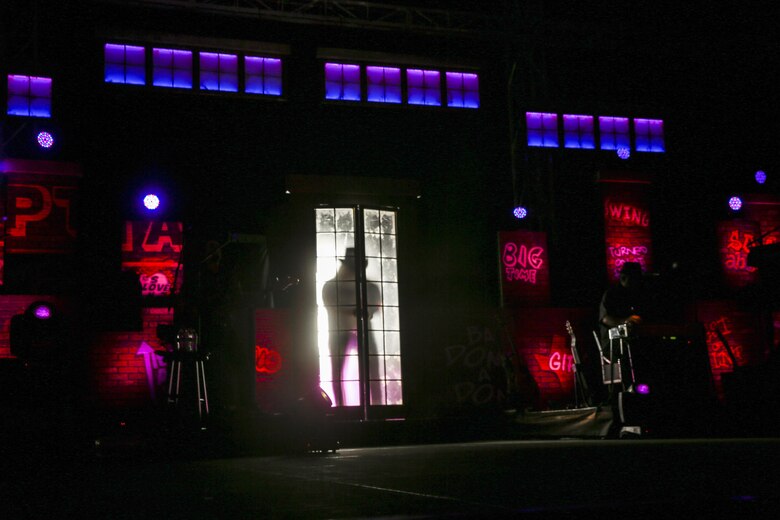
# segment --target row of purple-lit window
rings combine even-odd
[[[543,147],[560,147],[558,121],[558,114],[529,112],[526,115],[527,139],[528,146]],[[565,148],[595,149],[595,116],[563,114],[563,139]],[[631,149],[630,119],[626,117],[616,117],[598,116],[600,148],[604,150],[617,150],[621,148]],[[634,150],[644,152],[665,152],[665,147],[662,120],[633,118],[635,144]]]
[[[146,49],[140,46],[105,44],[105,82],[138,85],[146,85]],[[158,87],[193,89],[193,51],[155,48],[152,51],[152,85]],[[235,54],[204,52],[199,52],[200,90],[239,92],[239,56]],[[244,63],[244,92],[248,93],[278,96],[282,95],[282,59],[254,56],[242,56]]]
[[[351,101],[362,101],[361,65],[325,63],[325,96],[326,100]],[[394,67],[365,66],[366,99],[370,102],[401,104],[402,100],[402,69]],[[406,69],[407,104],[414,105],[442,106],[441,72],[436,70]],[[479,108],[479,92],[478,75],[474,73],[445,72],[447,99],[447,106],[463,108]]]
[[[51,114],[52,78],[18,75],[7,75],[7,82],[8,90],[7,111],[8,115],[49,118]]]

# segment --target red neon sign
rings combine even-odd
[[[278,351],[263,346],[257,345],[255,348],[255,369],[257,373],[271,374],[275,374],[281,369],[282,363],[282,358]]]
[[[547,304],[549,300],[549,267],[547,259],[546,233],[518,230],[516,231],[499,233],[499,248],[501,267],[501,285],[504,304],[510,306],[536,304]]]
[[[743,220],[734,220],[719,223],[718,229],[720,257],[726,284],[733,289],[743,287],[755,281],[755,268],[747,265],[747,257],[755,239],[759,234],[759,224],[753,221]]]
[[[640,264],[645,272],[652,270],[652,251],[651,220],[647,200],[647,185],[632,183],[625,180],[603,185],[603,194],[605,234],[605,248],[608,280],[613,281],[618,280],[621,267],[627,262],[635,262]]]

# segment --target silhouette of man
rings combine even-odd
[[[364,307],[368,312],[369,321],[373,312],[381,303],[381,294],[378,285],[373,283],[366,283],[366,300],[362,306],[358,304],[359,300],[355,254],[354,248],[347,248],[335,276],[324,284],[322,296],[328,313],[329,333],[329,350],[331,358],[331,371],[333,386],[333,400],[334,406],[342,406],[347,404],[344,399],[343,379],[346,357],[349,347],[357,348],[359,325],[361,314]],[[363,271],[367,265],[367,261],[363,261]]]

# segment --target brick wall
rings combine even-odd
[[[616,179],[602,184],[602,193],[604,205],[607,280],[613,281],[618,279],[621,266],[626,262],[639,262],[644,272],[653,270],[651,224],[648,202],[649,184],[634,182],[630,179]]]
[[[148,406],[165,397],[165,384],[167,369],[162,359],[149,351],[165,347],[156,337],[156,328],[158,324],[172,323],[173,313],[164,308],[143,308],[142,313],[142,331],[122,331],[101,333],[96,336],[89,350],[88,358],[93,395],[98,406],[105,407],[124,407],[135,408]]]

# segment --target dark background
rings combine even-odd
[[[308,240],[289,216],[283,181],[290,174],[375,176],[419,180],[422,198],[404,202],[401,211],[415,216],[415,232],[403,245],[407,258],[415,257],[414,272],[406,273],[411,293],[431,304],[497,305],[499,299],[495,232],[522,226],[549,232],[554,305],[593,305],[604,286],[603,227],[596,177],[599,171],[617,169],[648,173],[653,177],[652,209],[656,266],[667,271],[674,263],[686,289],[702,296],[721,295],[714,229],[716,220],[729,217],[725,203],[729,194],[758,188],[751,179],[758,168],[770,176],[762,191],[776,190],[777,152],[776,88],[770,79],[778,64],[778,46],[770,16],[757,4],[688,2],[663,7],[619,2],[425,2],[423,6],[466,10],[493,17],[489,30],[462,37],[279,23],[239,17],[202,16],[186,9],[132,8],[133,2],[12,2],[4,2],[0,67],[3,73],[39,74],[54,77],[53,124],[58,130],[60,143],[49,158],[74,161],[83,166],[79,267],[60,265],[58,270],[118,270],[119,222],[136,214],[136,193],[154,183],[169,195],[168,217],[183,220],[194,244],[233,231],[266,234],[271,240],[274,268],[296,266],[292,242]],[[116,29],[255,40],[290,44],[292,54],[285,61],[285,95],[282,101],[103,84],[102,45]],[[318,46],[409,54],[479,66],[481,107],[475,111],[323,103],[321,66],[315,52]],[[666,154],[635,154],[625,162],[608,152],[526,148],[522,125],[525,110],[664,119]],[[39,157],[19,136],[4,146],[6,156]],[[529,206],[530,218],[521,224],[510,216],[515,199]],[[78,279],[78,273],[51,276],[50,289],[58,290]],[[2,122],[3,142],[16,132],[20,120],[5,116]],[[32,263],[8,257],[9,280]],[[510,166],[510,136],[516,133],[516,193]],[[26,291],[12,282],[6,291]]]

